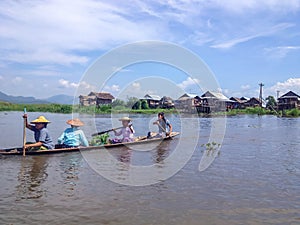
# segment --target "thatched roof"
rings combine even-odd
[[[101,92],[97,94],[97,98],[107,100],[111,100],[115,99],[114,96],[113,96],[109,93],[105,92]]]
[[[249,101],[244,99],[246,98],[241,99],[243,98],[234,97],[230,97],[232,98],[228,99],[238,103],[245,103],[247,101]]]
[[[87,95],[90,96],[97,96],[98,93],[96,92],[91,92]]]

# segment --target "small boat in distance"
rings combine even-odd
[[[81,147],[67,148],[58,148],[45,150],[27,151],[26,150],[26,155],[37,155],[46,154],[63,153],[68,152],[83,151],[99,149],[110,148],[114,148],[126,146],[137,145],[148,144],[146,143],[165,141],[172,140],[172,139],[180,134],[179,132],[172,132],[169,136],[165,137],[155,137],[156,133],[152,133],[153,138],[147,138],[147,136],[141,136],[136,138],[135,141],[131,142],[122,143],[110,144],[106,144],[98,146]],[[17,148],[0,149],[0,155],[23,155],[23,147],[15,147]]]

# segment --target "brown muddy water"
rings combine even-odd
[[[126,164],[143,165],[158,164],[162,169],[167,167],[166,160],[179,145],[180,140],[184,145],[183,152],[191,148],[195,149],[191,158],[174,176],[151,185],[143,186],[124,186],[122,182],[126,177],[125,168],[119,171],[108,171],[119,183],[113,182],[105,178],[93,169],[80,152],[38,156],[0,156],[1,181],[0,190],[0,224],[206,224],[300,224],[300,118],[279,118],[272,116],[239,116],[227,118],[226,132],[220,153],[208,169],[199,173],[198,166],[204,150],[203,144],[207,144],[213,118],[199,118],[199,126],[196,117],[181,117],[170,115],[168,117],[176,130],[181,130],[183,121],[189,127],[183,136],[154,147],[151,151],[136,151],[125,148],[112,150],[111,154],[118,160]],[[22,120],[20,112],[0,112],[0,148],[22,146]],[[67,126],[65,122],[71,115],[53,114],[46,113],[45,116],[53,122],[47,127],[55,140]],[[86,115],[80,118],[86,123],[84,129],[89,139],[92,132],[87,127],[96,122],[98,129],[112,128],[109,115],[95,118]],[[156,115],[132,115],[137,135],[143,135],[152,128],[149,123]],[[35,119],[40,113],[29,113],[29,119]],[[32,140],[32,133],[27,130],[27,140]],[[104,154],[98,151],[95,161]],[[197,141],[194,147],[192,139]]]

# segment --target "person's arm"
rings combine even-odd
[[[168,136],[172,133],[172,125],[168,120],[167,126],[168,124],[169,130],[169,132],[165,134]]]
[[[133,133],[134,135],[135,131],[132,124],[131,125],[130,123],[129,128],[131,132],[132,133]]]
[[[82,144],[82,145],[87,147],[88,145],[89,147],[89,144],[87,140],[83,131],[81,129],[80,135],[79,133],[80,139],[80,144]]]
[[[158,120],[154,122],[153,121],[153,125],[158,125],[159,124],[159,120]]]
[[[120,136],[122,133],[122,129],[120,129],[120,131],[113,130],[115,135],[116,136]]]
[[[30,144],[25,144],[25,148],[35,147],[39,147],[43,145],[43,143],[39,141],[39,142],[34,143]]]
[[[24,118],[26,123],[26,127],[31,130],[34,130],[34,127],[28,123],[28,119],[26,118],[28,118],[27,114],[24,114],[23,117]]]

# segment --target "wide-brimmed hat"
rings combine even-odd
[[[80,119],[76,118],[75,119],[71,119],[66,122],[68,124],[74,126],[83,126],[84,124]]]
[[[123,117],[118,120],[120,121],[132,121],[132,119],[128,117]]]
[[[39,116],[38,118],[30,122],[31,124],[42,123],[50,123],[49,119],[48,121],[44,116]]]

